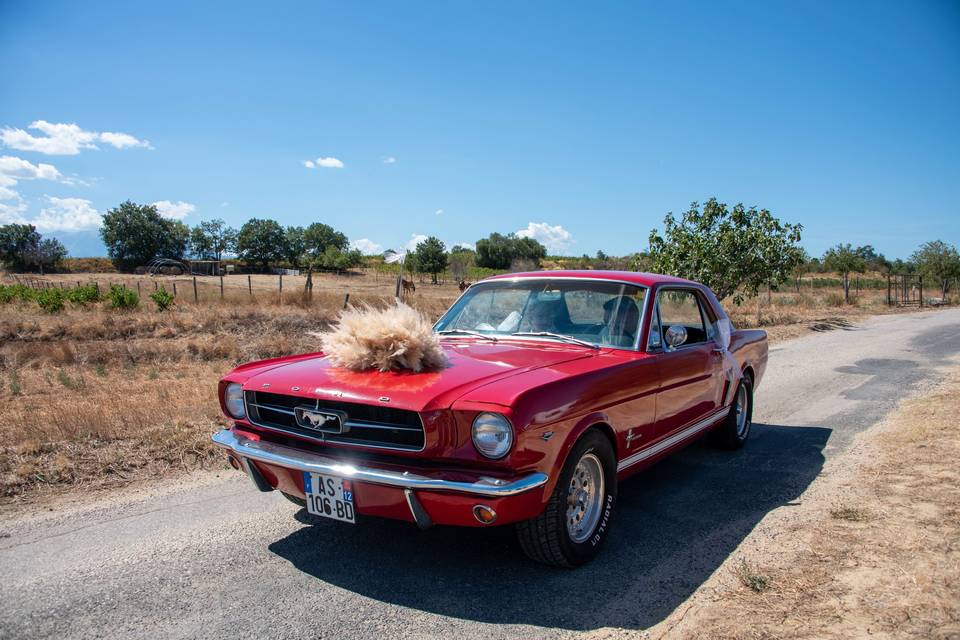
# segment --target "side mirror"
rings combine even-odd
[[[665,341],[669,348],[673,349],[682,345],[687,341],[688,336],[686,328],[681,325],[672,325],[667,328],[664,335]]]

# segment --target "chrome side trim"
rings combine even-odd
[[[643,450],[620,461],[617,466],[618,472],[654,456],[712,426],[730,411],[729,407],[724,407],[679,432]]]
[[[501,497],[516,495],[543,486],[548,480],[547,474],[536,472],[510,481],[489,477],[480,477],[474,482],[453,481],[433,478],[408,471],[394,471],[354,465],[331,458],[264,441],[254,441],[228,430],[222,430],[212,436],[213,444],[233,452],[237,456],[300,471],[327,474],[370,483],[408,489],[446,491],[484,496]]]

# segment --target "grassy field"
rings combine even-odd
[[[304,296],[304,277],[285,277],[282,301],[277,276],[226,276],[222,298],[219,278],[198,278],[198,303],[194,303],[192,278],[131,276],[111,273],[45,276],[42,280],[58,287],[94,281],[104,290],[109,283],[121,283],[144,294],[140,308],[122,312],[102,303],[79,307],[68,303],[60,313],[46,314],[33,302],[0,303],[0,503],[9,504],[76,487],[94,488],[115,486],[162,474],[224,464],[209,442],[209,435],[223,423],[215,392],[218,378],[240,362],[316,350],[318,340],[307,333],[326,329],[342,307],[347,292],[352,303],[384,304],[392,300],[393,281],[372,272],[354,276],[315,275],[313,296]],[[729,310],[737,327],[766,327],[773,342],[804,333],[843,327],[868,314],[891,311],[884,303],[884,290],[862,295],[855,305],[843,305],[839,290],[801,287],[801,292],[775,292],[768,302],[766,295]],[[460,294],[454,283],[437,286],[424,283],[407,301],[434,319]],[[177,305],[161,314],[146,296],[159,283],[171,291],[177,282]]]

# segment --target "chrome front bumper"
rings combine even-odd
[[[516,495],[543,486],[548,480],[547,474],[536,472],[510,481],[489,477],[480,477],[474,482],[453,481],[433,478],[406,471],[394,471],[350,464],[320,455],[273,443],[248,439],[229,430],[222,430],[212,436],[212,441],[217,445],[233,453],[251,476],[256,484],[258,475],[251,474],[247,460],[253,460],[295,470],[333,475],[363,482],[412,490],[447,491],[487,497],[503,497]]]

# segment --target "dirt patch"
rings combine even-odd
[[[906,402],[877,429],[863,436],[850,452],[832,463],[799,503],[774,511],[691,599],[660,624],[639,636],[651,638],[958,638],[960,634],[960,477],[956,461],[960,455],[960,371],[958,367],[938,389],[923,397]]]

